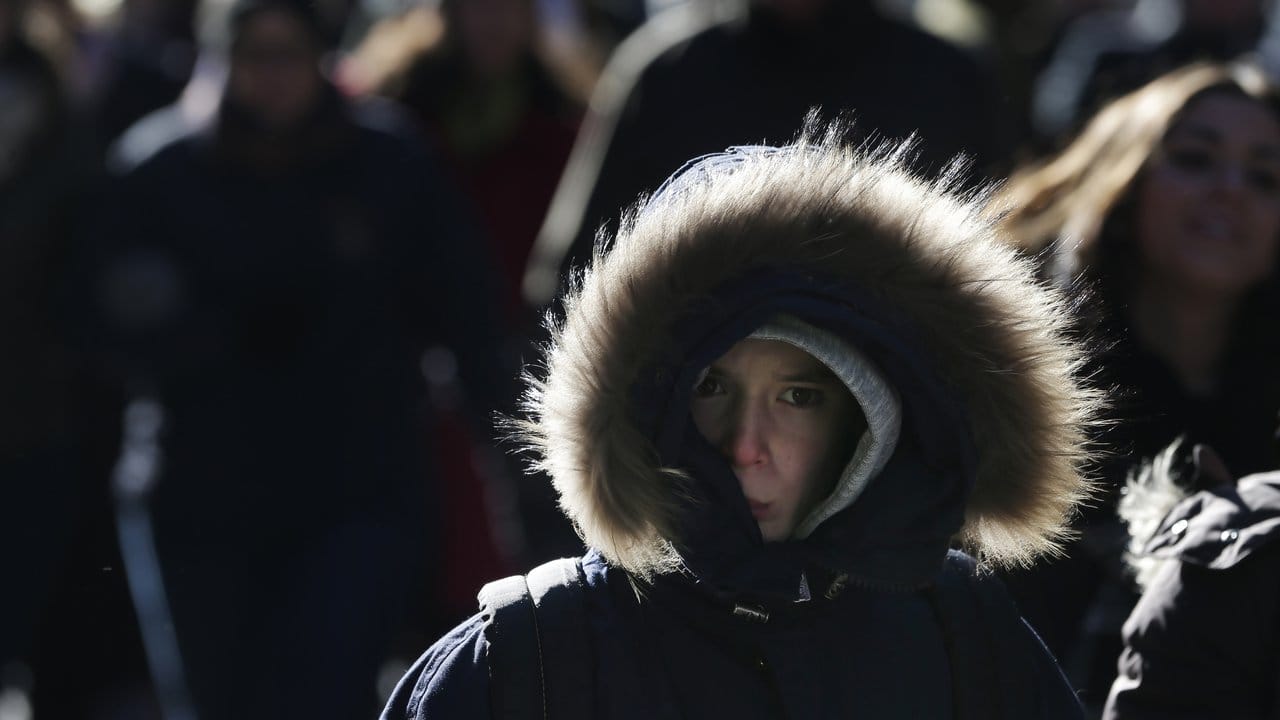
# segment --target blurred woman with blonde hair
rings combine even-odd
[[[1133,467],[1180,435],[1216,448],[1234,476],[1264,470],[1274,463],[1271,437],[1280,400],[1280,342],[1273,322],[1280,304],[1278,261],[1280,241],[1280,110],[1275,89],[1257,69],[1249,65],[1197,64],[1169,73],[1106,106],[1058,155],[1017,173],[990,203],[1009,240],[1041,258],[1043,271],[1054,283],[1071,288],[1079,299],[1079,330],[1095,340],[1094,381],[1110,393],[1112,423],[1098,440],[1105,452],[1096,473],[1103,484],[1102,501],[1079,520],[1084,532],[1067,559],[1009,579],[1026,612],[1092,699],[1101,701],[1114,674],[1120,627],[1134,599],[1120,561],[1126,535],[1114,516],[1115,496]]]

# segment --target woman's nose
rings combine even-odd
[[[1223,162],[1218,168],[1213,178],[1214,189],[1220,193],[1233,194],[1240,192],[1248,187],[1248,169],[1239,163],[1229,162]]]
[[[762,463],[768,458],[768,449],[767,436],[768,420],[764,412],[757,408],[746,407],[738,409],[735,413],[722,449],[734,467],[748,467]]]

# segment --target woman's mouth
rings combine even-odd
[[[753,517],[757,520],[767,519],[770,514],[770,510],[772,503],[761,502],[752,500],[749,500],[749,506]]]
[[[1233,219],[1228,213],[1215,211],[1206,211],[1192,216],[1189,224],[1192,231],[1200,236],[1216,243],[1227,243],[1233,241],[1236,235],[1236,230]]]

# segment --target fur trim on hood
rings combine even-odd
[[[1034,267],[1003,242],[981,211],[982,198],[958,194],[952,173],[932,184],[915,177],[904,166],[910,147],[845,148],[840,125],[824,130],[812,122],[792,146],[730,153],[726,161],[694,164],[650,200],[627,213],[615,241],[602,236],[589,268],[575,277],[563,302],[564,320],[551,322],[543,377],[528,379],[524,419],[512,424],[559,492],[561,506],[586,541],[613,562],[644,578],[679,566],[677,513],[689,479],[683,468],[662,466],[653,440],[635,419],[634,388],[641,373],[670,346],[676,322],[722,287],[758,269],[784,267],[831,277],[859,288],[901,317],[942,380],[962,400],[978,462],[959,537],[969,551],[997,565],[1023,565],[1057,548],[1074,505],[1092,489],[1077,470],[1085,454],[1085,429],[1095,416],[1099,399],[1077,381],[1083,352],[1067,335],[1069,314],[1063,297],[1035,279]]]

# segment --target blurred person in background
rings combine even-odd
[[[104,152],[116,138],[138,120],[176,100],[187,83],[193,69],[197,53],[195,18],[198,4],[196,0],[123,0],[115,25],[99,31],[103,36],[94,49],[92,86],[88,88],[88,111],[92,117],[97,140]]]
[[[1230,61],[1261,49],[1273,16],[1274,0],[1130,0],[1108,3],[1072,19],[1062,30],[1036,82],[1032,107],[1032,125],[1040,145],[1055,148],[1061,147],[1064,136],[1079,130],[1102,105],[1141,86],[1163,74],[1195,61]]]
[[[1012,241],[1041,258],[1047,277],[1080,295],[1080,330],[1095,340],[1094,381],[1111,392],[1111,426],[1097,438],[1106,456],[1098,468],[1104,500],[1079,518],[1083,537],[1069,549],[1069,557],[1008,578],[1021,606],[1092,702],[1099,705],[1111,682],[1120,645],[1119,630],[1136,597],[1120,560],[1127,536],[1114,515],[1115,499],[1140,458],[1152,456],[1179,435],[1215,447],[1233,475],[1249,474],[1271,468],[1274,420],[1280,407],[1280,336],[1274,324],[1280,307],[1277,266],[1280,242],[1280,116],[1273,87],[1252,67],[1205,64],[1170,73],[1112,103],[1091,120],[1079,137],[1059,154],[1015,174],[992,203]]]
[[[528,257],[575,138],[592,72],[582,59],[568,65],[563,56],[551,53],[535,0],[444,0],[437,9],[419,7],[374,27],[346,65],[356,91],[370,91],[399,101],[411,111],[430,144],[439,150],[446,167],[477,218],[493,264],[490,273],[504,319],[505,343],[501,357],[513,377],[530,347],[536,318],[522,300],[521,285]],[[520,475],[518,471],[502,472],[496,461],[477,468],[463,458],[458,466],[488,475],[487,481],[460,484],[459,489],[491,486],[490,498],[500,498],[520,509],[522,530],[507,533],[521,562],[533,562],[580,551],[580,542],[555,509],[553,498],[526,483],[509,487],[501,479]],[[485,555],[483,542],[461,541],[449,564],[463,573],[449,583],[461,613],[474,605],[474,587],[483,579],[511,571]],[[438,432],[458,436],[465,428],[444,415]],[[463,440],[450,445],[467,453],[469,445]]]
[[[435,458],[422,441],[428,424],[422,357],[433,346],[431,373],[459,374],[467,408],[484,419],[506,384],[494,360],[499,341],[483,248],[437,163],[390,108],[347,102],[321,72],[321,60],[337,33],[314,4],[301,0],[242,0],[230,8],[225,87],[211,117],[135,163],[110,189],[94,231],[91,286],[97,359],[125,396],[156,397],[165,409],[164,470],[153,498],[154,523],[162,567],[192,696],[202,717],[358,717],[376,705],[375,675],[411,605],[417,616],[433,616],[445,515]]]
[[[885,17],[869,0],[756,0],[741,7],[733,3],[690,3],[660,14],[626,40],[613,55],[594,91],[589,111],[535,247],[525,279],[526,299],[537,308],[549,305],[565,273],[587,260],[598,228],[613,229],[623,207],[642,192],[651,191],[686,159],[734,145],[790,138],[811,108],[819,107],[827,117],[849,112],[863,137],[904,138],[915,132],[920,138],[918,166],[936,173],[957,153],[965,153],[984,171],[1005,159],[999,116],[992,113],[992,83],[969,56],[933,36]]]
[[[1023,0],[887,0],[892,3],[910,6],[914,20],[928,30],[979,52],[1000,78],[1001,108],[1004,126],[1015,140],[1007,144],[1015,149],[1018,158],[1027,158],[1041,139],[1033,135],[1031,121],[1032,96],[1037,78],[1050,58],[1065,28],[1070,27],[1076,17],[1109,5],[1114,5],[1118,0],[1052,0],[1028,3]],[[1041,148],[1039,155],[1057,148]]]
[[[1212,450],[1178,440],[1149,463],[1130,482],[1119,510],[1133,534],[1129,561],[1144,593],[1124,627],[1125,648],[1104,714],[1105,720],[1146,720],[1208,717],[1264,720],[1280,713],[1280,528],[1280,472],[1259,473],[1235,480],[1211,456]]]
[[[395,66],[376,69],[378,76],[366,79],[376,93],[396,99],[414,112],[433,143],[442,150],[449,168],[478,212],[498,266],[507,316],[512,325],[527,320],[519,288],[529,253],[574,140],[583,106],[586,78],[580,76],[577,82],[542,51],[539,21],[535,0],[443,0],[440,9],[442,30],[435,38],[422,36],[432,31],[422,18],[398,18],[366,37],[367,55],[395,52],[384,47],[387,43],[420,44],[395,60]],[[359,63],[361,52],[356,50],[354,62]]]
[[[6,550],[0,577],[0,694],[12,684],[27,692],[42,613],[67,566],[71,543],[84,506],[78,482],[82,447],[78,440],[75,407],[80,365],[68,324],[69,262],[74,253],[73,238],[91,176],[82,130],[73,119],[56,55],[31,31],[28,0],[0,0],[0,334],[5,348],[0,354],[0,478],[4,488],[0,543]]]

